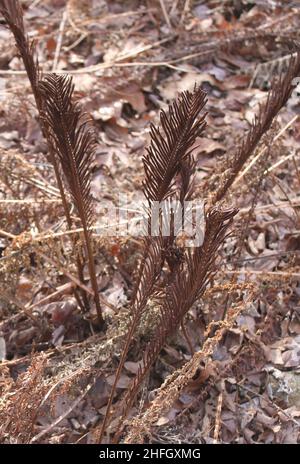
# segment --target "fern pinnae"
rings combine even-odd
[[[23,11],[19,0],[0,0],[0,11],[11,31],[13,33],[17,48],[22,58],[27,75],[30,81],[35,98],[38,106],[40,106],[40,100],[37,88],[40,75],[39,64],[35,52],[35,45],[34,41],[30,41],[26,36],[23,18]]]
[[[34,41],[30,41],[26,35],[25,30],[22,7],[19,0],[0,0],[0,11],[12,33],[13,34],[18,51],[22,59],[27,75],[30,82],[39,115],[41,115],[43,104],[43,100],[38,87],[38,84],[42,76],[36,52]],[[49,146],[49,157],[54,169],[64,208],[66,217],[69,227],[71,227],[71,220],[64,190],[56,159]],[[46,132],[46,131],[41,120],[42,132]]]
[[[163,132],[157,127],[152,124],[150,128],[151,143],[143,160],[145,175],[143,186],[144,194],[148,202],[149,211],[148,218],[149,224],[151,221],[151,207],[154,201],[160,202],[172,195],[175,178],[180,171],[183,162],[186,168],[185,173],[185,187],[188,188],[192,162],[188,161],[191,155],[192,146],[205,127],[205,114],[200,115],[206,102],[206,93],[200,87],[195,85],[194,90],[181,93],[177,100],[169,107],[168,112],[161,111],[160,121]],[[146,307],[148,301],[154,292],[156,283],[160,276],[164,261],[164,248],[169,238],[161,235],[155,238],[150,236],[146,236],[144,251],[135,283],[131,301],[132,315],[128,332],[125,339],[125,344],[117,370],[98,440],[101,443],[109,417],[115,391],[117,383],[127,357],[132,338]]]
[[[199,116],[206,102],[206,93],[199,87],[195,86],[194,91],[188,91],[182,92],[176,101],[169,105],[168,112],[161,111],[160,122],[163,132],[152,123],[150,129],[151,143],[143,159],[145,174],[145,179],[143,183],[145,195],[149,202],[157,201],[161,202],[170,192],[174,178],[178,171],[182,160],[189,155],[189,151],[197,137],[199,137],[206,125],[205,118],[206,114]]]
[[[95,147],[95,140],[86,120],[86,116],[82,113],[77,104],[72,101],[74,86],[70,77],[53,74],[49,74],[40,82],[39,87],[45,102],[43,120],[49,132],[52,146],[59,161],[72,197],[82,224],[91,281],[94,293],[94,299],[98,316],[99,324],[103,324],[103,320],[98,292],[98,288],[93,253],[91,233],[90,228],[92,224],[93,216],[92,198],[90,188],[91,179],[90,172],[91,161],[93,159]]]
[[[200,115],[206,103],[206,94],[200,87],[195,85],[193,91],[188,91],[182,92],[176,100],[169,106],[168,112],[161,110],[160,120],[162,131],[157,127],[152,124],[150,130],[151,142],[143,159],[145,175],[145,179],[143,183],[144,195],[148,201],[149,209],[149,223],[151,220],[151,207],[154,202],[161,202],[174,193],[173,186],[176,176],[180,171],[183,182],[183,187],[182,191],[189,191],[189,180],[194,167],[194,163],[191,159],[192,147],[197,137],[200,136],[206,125],[205,117],[206,113]],[[163,238],[160,247],[163,254],[165,245],[169,242],[169,238]],[[145,248],[145,256],[149,251],[151,238],[148,238],[147,246]],[[140,265],[140,271],[139,273],[140,279],[143,275],[143,260]],[[141,284],[138,279],[135,285],[137,290]],[[152,289],[155,283],[156,278],[154,273],[152,283]],[[165,259],[161,255],[160,261],[162,266]],[[181,195],[183,200],[187,192]],[[133,296],[133,304],[136,302]]]
[[[0,0],[0,11],[4,18],[14,37],[17,48],[23,62],[28,78],[29,79],[39,115],[39,120],[43,134],[47,141],[49,153],[48,157],[54,169],[55,175],[60,193],[63,207],[68,227],[70,230],[72,227],[72,221],[68,203],[58,164],[50,142],[50,135],[42,119],[43,107],[43,99],[39,87],[39,82],[42,78],[42,73],[40,69],[34,41],[30,41],[26,35],[23,17],[23,12],[19,0]],[[76,253],[76,261],[79,279],[82,283],[84,282],[83,273],[83,264],[82,259],[78,253]],[[74,289],[74,294],[80,307],[83,308],[83,306],[76,289]],[[81,290],[81,295],[86,306],[88,302],[85,292]],[[75,243],[73,245],[75,249]]]
[[[216,191],[213,195],[212,202],[213,204],[223,199],[227,192],[234,182],[241,170],[252,154],[262,137],[270,128],[272,123],[282,108],[287,102],[294,88],[293,80],[300,75],[300,51],[291,56],[289,66],[287,72],[282,74],[273,82],[272,87],[268,94],[267,99],[264,105],[260,105],[258,113],[255,117],[248,132],[242,141],[239,147],[234,154],[229,167],[229,171],[225,178],[224,182],[219,185]]]
[[[233,218],[237,211],[232,209],[226,210],[220,210],[217,208],[213,208],[206,213],[206,228],[204,241],[201,247],[186,251],[185,262],[185,269],[182,267],[178,268],[175,276],[170,285],[166,287],[165,297],[162,301],[160,307],[160,315],[159,320],[156,326],[156,330],[149,343],[144,354],[136,376],[130,385],[124,397],[124,409],[118,425],[116,434],[114,438],[114,443],[120,437],[122,423],[123,423],[144,379],[157,358],[166,341],[166,338],[174,333],[187,312],[203,293],[209,280],[214,272],[214,265],[217,251],[224,241],[228,234],[228,230],[232,223]]]

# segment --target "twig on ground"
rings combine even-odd
[[[180,22],[183,22],[187,13],[190,9],[190,0],[185,0],[185,2],[182,13],[181,17]]]
[[[67,13],[66,9],[63,13],[62,18],[59,29],[57,43],[54,57],[53,62],[52,69],[53,71],[57,69],[58,67],[58,63],[61,49],[62,45],[63,36],[65,25],[67,18]]]
[[[170,20],[165,4],[164,0],[159,0],[160,2],[161,7],[164,17],[169,29],[170,29],[171,31],[172,27]]]
[[[222,391],[219,395],[217,405],[215,422],[214,435],[214,444],[217,444],[219,440],[219,438],[221,427],[221,416],[223,400],[223,394]],[[221,382],[222,386],[222,390],[224,386],[224,381]]]

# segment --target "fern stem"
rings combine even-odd
[[[86,224],[83,224],[84,234],[86,246],[88,257],[89,272],[91,280],[92,287],[94,292],[94,300],[96,308],[99,326],[103,326],[104,322],[103,316],[102,315],[102,311],[99,297],[97,280],[93,252],[91,242],[91,238],[88,230]]]
[[[32,91],[35,101],[39,116],[39,121],[42,133],[46,140],[48,145],[49,155],[50,161],[53,167],[62,202],[67,224],[70,231],[72,228],[72,222],[61,176],[56,158],[50,142],[49,134],[41,116],[43,111],[44,100],[39,89],[39,83],[41,76],[38,60],[35,56],[35,49],[34,42],[30,43],[25,33],[22,8],[19,0],[8,0],[10,1],[0,0],[0,10],[4,17],[14,37],[16,45],[22,59],[27,76],[31,86]],[[81,283],[84,283],[83,276],[81,270],[80,259],[77,255],[76,261],[78,276]],[[82,307],[82,303],[78,295],[78,291],[74,287],[74,295],[80,307]],[[87,298],[84,291],[80,289],[83,299],[86,305]],[[73,248],[75,248],[75,244],[73,241]]]
[[[78,107],[72,100],[74,86],[71,79],[66,76],[60,76],[51,73],[40,82],[39,87],[45,104],[43,108],[43,121],[50,139],[50,143],[61,165],[69,191],[75,205],[82,225],[86,256],[88,263],[90,278],[94,294],[94,299],[99,325],[102,326],[104,322],[102,314],[98,289],[92,242],[92,237],[90,228],[93,216],[92,199],[90,188],[90,165],[94,152],[94,137],[86,126],[87,122],[84,122],[84,115]],[[83,280],[82,259],[77,255],[77,261],[79,276]]]
[[[100,431],[99,435],[95,440],[101,445],[103,437],[109,418],[113,400],[119,378],[123,369],[134,333],[139,321],[139,314],[135,314],[134,318],[132,322],[129,330],[126,336],[126,343],[121,356],[116,373],[110,396],[108,401],[105,415]]]

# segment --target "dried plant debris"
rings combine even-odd
[[[299,443],[299,345],[300,327],[299,304],[300,249],[299,228],[300,143],[299,98],[300,63],[299,38],[300,15],[292,1],[280,2],[157,2],[153,5],[134,1],[54,1],[0,0],[0,437],[0,443],[196,443]]]

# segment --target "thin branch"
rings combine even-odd
[[[170,29],[171,31],[172,27],[170,20],[165,4],[164,0],[159,0],[160,2],[161,7],[164,17],[169,29]]]
[[[53,60],[52,71],[56,71],[54,70],[57,69],[59,58],[60,53],[62,45],[63,36],[65,25],[67,18],[67,11],[65,10],[63,14],[59,29],[58,37],[57,42],[54,58]]]

